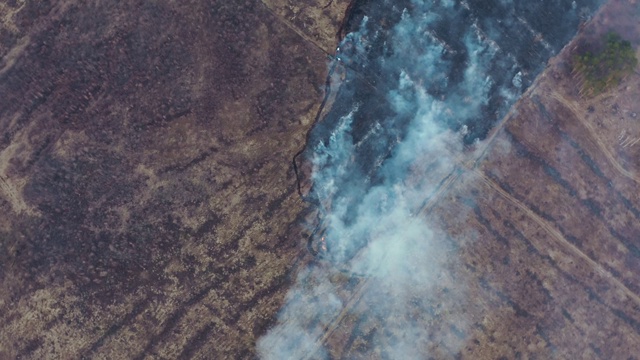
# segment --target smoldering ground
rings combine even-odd
[[[464,284],[446,278],[448,262],[456,256],[455,250],[446,239],[447,232],[421,212],[428,199],[436,193],[443,180],[455,172],[462,158],[469,155],[469,145],[477,143],[490,126],[506,112],[541,68],[539,64],[519,62],[520,54],[507,52],[500,44],[502,21],[494,22],[476,17],[481,10],[473,10],[464,2],[411,0],[402,10],[385,2],[396,24],[387,28],[375,17],[363,17],[358,31],[348,34],[338,49],[336,59],[346,70],[333,110],[315,127],[305,154],[313,166],[311,194],[319,204],[323,242],[321,260],[300,272],[274,327],[257,342],[258,352],[264,359],[326,358],[331,349],[324,349],[324,335],[346,317],[379,319],[385,326],[369,331],[367,351],[384,358],[422,358],[430,352],[430,342],[439,341],[454,352],[463,343],[467,320],[459,313],[448,313],[450,327],[458,336],[439,335],[427,326],[434,285],[449,281],[456,291],[450,292],[448,301],[465,304]],[[340,288],[345,282],[335,281],[336,273],[358,278],[360,302],[366,303],[366,313],[351,305]],[[495,4],[504,9],[509,21],[520,26],[525,19],[516,21],[518,5],[502,1]],[[551,40],[540,57],[545,61],[560,45]],[[465,25],[444,31],[445,23]]]

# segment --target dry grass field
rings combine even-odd
[[[17,0],[0,3],[0,293],[0,359],[34,359],[253,358],[255,340],[273,320],[290,281],[288,275],[301,253],[298,223],[308,205],[298,197],[291,159],[302,148],[321,102],[327,73],[327,54],[332,52],[347,5],[346,1],[318,2],[256,1],[102,2]]]
[[[327,55],[332,53],[349,2],[305,0],[223,1],[97,2],[16,0],[0,4],[0,323],[0,359],[95,359],[255,358],[255,340],[268,330],[298,269],[317,261],[307,250],[308,223],[315,220],[314,208],[299,197],[292,159],[303,145],[322,102],[327,72]],[[610,0],[550,65],[487,139],[462,158],[418,216],[440,224],[439,238],[451,252],[429,298],[417,301],[410,320],[429,330],[428,351],[433,358],[501,359],[626,359],[640,353],[640,106],[640,74],[637,70],[616,88],[596,97],[582,98],[568,63],[577,46],[613,29],[625,34],[637,50],[640,44],[639,5],[635,0]],[[375,283],[366,278],[347,278],[337,271],[335,276],[345,308],[315,341],[334,358],[380,358],[371,335],[400,320],[391,315],[367,315],[366,291],[376,294]]]

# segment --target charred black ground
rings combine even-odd
[[[464,127],[463,141],[466,147],[484,139],[495,123],[504,116],[509,108],[544,68],[548,59],[559,51],[576,33],[581,23],[590,18],[601,2],[597,0],[570,1],[510,2],[496,0],[484,1],[456,2],[450,7],[443,1],[434,5],[429,13],[422,14],[423,9],[412,2],[368,1],[362,0],[353,3],[343,25],[344,37],[336,52],[336,63],[343,75],[330,110],[321,112],[317,123],[310,134],[303,157],[311,160],[319,143],[327,144],[345,115],[354,112],[350,135],[354,144],[358,144],[347,176],[335,180],[340,183],[336,198],[364,191],[380,181],[379,168],[393,152],[396,145],[405,137],[412,116],[394,112],[388,96],[390,91],[398,88],[401,73],[405,72],[415,81],[423,85],[430,96],[445,99],[451,91],[460,86],[470,61],[469,50],[465,44],[465,36],[478,36],[485,47],[495,52],[485,75],[491,83],[486,105],[475,116],[462,120],[454,114],[440,119],[443,127],[458,131]],[[443,44],[444,50],[439,56],[439,62],[445,64],[439,77],[425,77],[426,69],[415,66],[413,59],[394,52],[392,29],[404,15],[412,16],[431,16],[435,18],[421,36],[430,37]],[[375,126],[382,130],[374,131]]]

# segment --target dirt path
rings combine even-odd
[[[558,101],[565,107],[571,111],[576,119],[587,129],[590,135],[594,140],[606,158],[609,162],[619,174],[640,184],[640,177],[632,172],[625,169],[616,159],[604,142],[598,135],[592,124],[584,118],[581,111],[579,110],[575,101],[568,99],[564,96],[556,91],[551,91],[547,96]]]
[[[583,252],[570,242],[551,224],[542,218],[521,202],[507,192],[480,171],[475,170],[476,175],[480,178],[486,187],[497,192],[501,196],[509,202],[517,207],[521,210],[531,219],[540,226],[557,241],[558,244],[567,250],[585,261],[596,271],[605,278],[613,285],[622,291],[626,296],[640,306],[640,297],[632,291],[620,281],[607,271],[599,264]],[[549,256],[553,257],[553,254],[549,253]]]

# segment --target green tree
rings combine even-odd
[[[578,79],[581,85],[581,93],[589,95],[595,95],[603,92],[619,84],[622,79],[633,72],[638,63],[634,50],[629,41],[623,40],[617,33],[608,33],[603,40],[604,44],[599,51],[595,52],[586,51],[573,57],[573,73]]]

